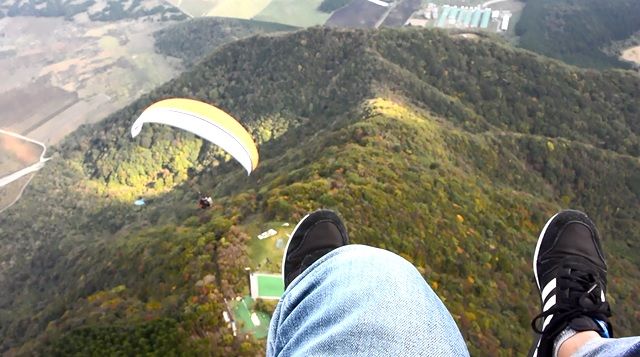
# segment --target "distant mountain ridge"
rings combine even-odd
[[[147,1],[143,4],[141,0],[123,1],[68,0],[43,0],[39,1],[29,0],[1,0],[0,5],[0,19],[4,16],[11,16],[65,17],[70,20],[77,15],[83,15],[93,21],[113,21],[130,18],[153,18],[160,21],[175,20],[173,21],[183,20],[188,17],[177,8],[164,1]]]
[[[0,217],[0,300],[1,350],[22,353],[82,353],[105,350],[122,353],[253,355],[263,350],[265,342],[233,338],[221,318],[225,300],[247,292],[244,273],[251,237],[246,234],[249,225],[270,220],[294,221],[318,206],[336,209],[344,216],[353,241],[389,249],[411,261],[443,299],[461,328],[472,355],[523,355],[530,343],[529,319],[536,313],[537,302],[531,279],[531,256],[537,232],[546,218],[561,207],[577,207],[589,211],[601,228],[610,265],[610,297],[614,306],[616,330],[622,335],[638,330],[639,261],[635,251],[640,243],[639,114],[640,78],[624,71],[601,72],[580,70],[489,40],[465,40],[437,31],[401,30],[363,31],[316,28],[281,36],[248,38],[213,52],[187,72],[96,125],[82,128],[57,148],[57,155],[37,178],[21,202]],[[254,175],[247,178],[235,164],[193,136],[161,126],[151,127],[134,141],[128,137],[129,124],[148,104],[166,97],[191,97],[217,104],[243,121],[260,143],[261,163]],[[194,194],[203,187],[214,195],[215,208],[203,212],[194,207]],[[130,201],[142,193],[153,197],[153,204],[138,212]],[[196,287],[196,282],[211,274],[220,276],[222,283]]]
[[[154,33],[156,50],[160,53],[182,59],[186,65],[192,65],[221,45],[257,34],[266,34],[276,32],[286,32],[298,29],[291,26],[259,21],[217,17],[205,17],[180,23]]]
[[[640,30],[640,2],[633,0],[612,0],[608,1],[588,0],[581,1],[561,0],[525,0],[526,4],[521,17],[516,26],[516,32],[520,39],[521,46],[544,55],[560,59],[570,64],[586,67],[599,68],[608,68],[613,67],[630,68],[630,65],[605,52],[605,48],[617,41],[625,40]]]

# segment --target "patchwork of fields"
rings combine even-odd
[[[317,10],[323,0],[170,0],[168,1],[186,13],[193,17],[213,16],[260,20],[261,21],[274,22],[293,26],[306,27],[325,24],[330,15]]]
[[[324,24],[331,14],[324,13],[317,10],[323,0],[272,0],[268,6],[253,19],[264,21],[281,23],[294,26],[306,27]]]
[[[126,20],[108,23],[100,22],[82,22],[65,21],[61,18],[44,18],[15,17],[0,19],[0,50],[13,55],[0,57],[0,76],[4,79],[0,85],[0,127],[49,144],[56,143],[80,125],[97,121],[176,75],[181,68],[178,61],[155,53],[152,33],[168,24],[134,20]]]
[[[327,26],[340,27],[373,28],[376,24],[387,12],[388,8],[380,6],[366,0],[353,0],[350,4],[334,12],[328,20],[327,22]]]

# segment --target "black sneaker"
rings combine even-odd
[[[594,224],[584,213],[574,210],[566,210],[556,214],[547,222],[539,236],[533,259],[533,269],[541,299],[542,312],[533,319],[532,327],[538,335],[530,351],[529,356],[545,357],[552,356],[555,338],[568,326],[576,331],[596,331],[604,337],[612,337],[612,327],[608,320],[611,315],[609,304],[605,301],[607,268],[601,248],[598,232]]]
[[[348,237],[345,226],[340,219],[333,211],[321,209],[307,215],[298,223],[292,232],[284,252],[282,266],[282,272],[286,289],[293,280],[316,261],[329,252],[337,248],[348,244]]]

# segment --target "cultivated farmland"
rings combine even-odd
[[[368,28],[373,28],[383,15],[387,12],[388,8],[380,6],[366,0],[354,0],[348,5],[340,9],[333,13],[326,23],[328,26],[343,27]]]
[[[0,177],[2,177],[15,172],[37,162],[38,158],[42,151],[42,148],[29,142],[7,135],[0,133]]]
[[[4,79],[0,85],[0,127],[49,144],[55,143],[82,124],[99,120],[177,74],[181,67],[178,61],[155,53],[152,33],[168,24],[137,20],[126,20],[108,23],[67,21],[61,18],[7,17],[0,20],[0,51],[13,55],[0,57],[0,77]]]
[[[398,27],[403,26],[412,13],[419,9],[422,3],[422,0],[405,0],[403,1],[399,1],[398,5],[392,10],[384,21],[382,25],[388,27]]]
[[[294,26],[305,27],[324,24],[330,15],[317,10],[323,0],[272,0],[266,8],[257,15],[254,19],[263,21],[280,23]]]

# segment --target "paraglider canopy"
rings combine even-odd
[[[237,160],[246,170],[249,175],[257,166],[259,159],[257,148],[251,136],[238,121],[223,111],[211,105],[196,100],[177,98],[160,101],[145,109],[133,124],[131,128],[131,135],[135,138],[140,132],[144,123],[156,123],[168,125],[188,131],[221,147]]]

